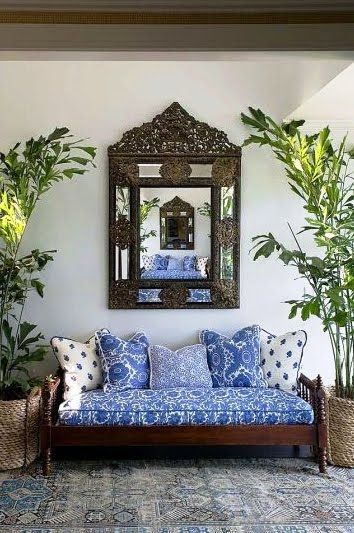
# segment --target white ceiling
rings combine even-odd
[[[316,122],[335,122],[338,127],[354,129],[354,63],[353,63],[341,72],[326,84],[310,98],[305,100],[291,115],[291,118],[300,118],[304,117],[307,121]]]

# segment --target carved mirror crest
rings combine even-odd
[[[241,149],[229,141],[225,133],[195,119],[175,102],[151,121],[124,133],[121,140],[108,148],[109,168],[109,308],[234,308],[239,306],[240,175],[241,161]]]

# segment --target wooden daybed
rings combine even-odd
[[[299,396],[311,404],[314,411],[314,424],[278,425],[246,425],[202,426],[198,425],[170,426],[67,426],[58,424],[58,408],[63,399],[63,378],[59,375],[53,379],[47,378],[43,386],[42,395],[41,447],[43,466],[43,474],[48,475],[51,464],[51,453],[54,448],[69,446],[148,446],[154,445],[172,446],[195,445],[199,446],[232,445],[309,445],[314,448],[321,474],[326,472],[327,457],[326,453],[327,439],[327,426],[325,404],[325,392],[320,375],[313,381],[301,374],[299,380]]]

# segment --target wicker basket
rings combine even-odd
[[[329,430],[330,452],[330,462],[338,466],[350,467],[354,468],[354,400],[338,398],[332,394],[329,397]]]
[[[8,401],[0,401],[0,470],[6,470],[26,466],[33,462],[38,455],[39,445],[39,425],[41,390],[37,388],[32,390],[27,399]]]

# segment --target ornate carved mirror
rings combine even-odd
[[[121,140],[109,147],[109,308],[233,308],[239,306],[239,230],[241,149],[229,141],[225,133],[197,120],[175,102],[151,121],[124,133]]]

